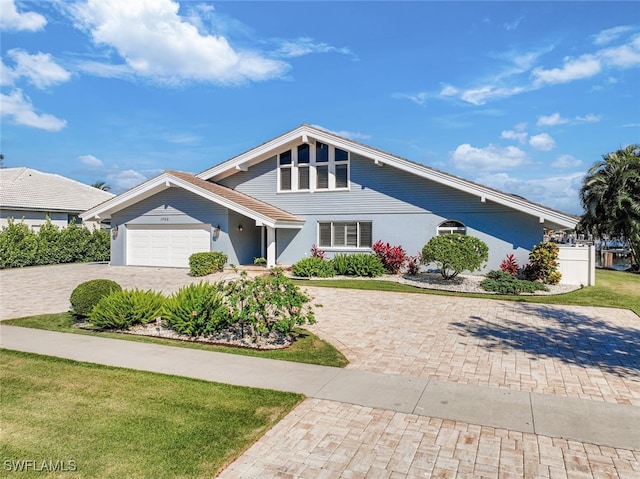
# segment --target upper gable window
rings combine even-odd
[[[283,191],[291,191],[292,187],[292,154],[291,150],[287,150],[279,155],[279,168],[280,174],[279,178],[280,182],[279,188]]]
[[[349,189],[349,152],[318,141],[313,144],[302,144],[293,149],[278,154],[279,185],[277,190],[281,192],[296,191],[327,191],[345,189]]]

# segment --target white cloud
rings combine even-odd
[[[517,29],[519,25],[524,18],[523,16],[522,16],[511,22],[505,22],[503,26],[504,26],[505,30],[510,31]]]
[[[85,3],[69,6],[77,27],[89,32],[94,43],[115,49],[122,58],[132,74],[164,83],[177,84],[187,81],[197,81],[233,84],[249,81],[259,81],[282,77],[291,67],[285,62],[268,58],[254,51],[233,49],[224,36],[200,33],[197,27],[178,14],[180,4],[171,0],[138,0],[134,2],[123,0],[89,0]]]
[[[53,132],[59,131],[65,127],[67,123],[65,120],[61,120],[52,115],[44,113],[40,114],[36,113],[29,98],[23,95],[21,90],[15,89],[8,95],[0,94],[0,103],[2,104],[1,115],[11,118],[15,124],[26,126]]]
[[[315,53],[338,53],[350,56],[356,57],[350,49],[343,47],[341,48],[335,47],[323,42],[317,43],[311,38],[302,37],[295,40],[284,40],[276,52],[276,56],[287,58],[293,58]]]
[[[528,161],[526,153],[517,147],[509,146],[505,148],[491,144],[484,148],[480,148],[474,147],[469,144],[460,144],[452,154],[451,158],[456,168],[461,170],[488,171],[493,171],[514,168],[524,165]]]
[[[464,90],[461,95],[461,99],[476,106],[483,105],[489,101],[502,98],[506,98],[526,91],[526,88],[522,87],[502,87],[494,85],[486,85],[481,87]]]
[[[542,68],[535,68],[532,73],[536,78],[536,82],[541,83],[556,84],[569,82],[580,79],[591,77],[601,72],[602,68],[601,62],[594,55],[586,54],[575,59],[569,58],[565,58],[563,66],[559,68],[546,69]]]
[[[425,104],[431,95],[425,92],[421,92],[414,94],[394,93],[391,97],[398,99],[407,99],[421,106]]]
[[[13,70],[9,67],[5,65],[0,57],[0,85],[5,86],[10,86],[14,84],[15,79]]]
[[[640,35],[637,35],[631,43],[605,49],[599,52],[599,56],[604,64],[615,67],[628,68],[640,65]]]
[[[88,166],[95,167],[99,167],[103,166],[103,161],[98,158],[94,156],[89,154],[90,155],[82,155],[78,157],[80,161],[84,164]]]
[[[14,0],[0,0],[0,11],[3,13],[0,16],[0,29],[10,31],[37,31],[43,28],[47,23],[46,17],[34,12],[28,12],[22,13],[18,12]]]
[[[113,186],[112,191],[117,194],[118,193],[129,189],[140,184],[148,179],[146,176],[139,172],[132,169],[128,169],[107,175],[107,182]]]
[[[531,136],[529,140],[529,144],[534,148],[541,151],[549,151],[555,148],[556,144],[554,140],[551,136],[546,133],[542,133],[540,134]]]
[[[557,112],[547,116],[539,116],[536,125],[539,126],[555,126],[568,123],[569,121],[568,119],[564,118]]]
[[[571,155],[566,154],[559,156],[553,163],[552,161],[552,166],[559,169],[569,169],[577,167],[581,165],[582,161],[577,159]]]
[[[474,179],[478,183],[509,193],[524,197],[531,201],[571,214],[580,214],[582,210],[579,199],[579,193],[585,173],[573,173],[562,176],[554,176],[536,179],[526,179],[511,177],[507,173],[490,174]]]
[[[597,34],[593,35],[593,43],[596,45],[602,45],[607,44],[617,39],[624,34],[633,31],[634,27],[630,26],[618,26],[603,30]]]
[[[16,65],[12,70],[11,79],[15,82],[18,78],[23,77],[38,88],[43,89],[49,86],[66,82],[71,78],[71,74],[56,63],[51,55],[39,52],[33,56],[22,49],[12,49],[7,53],[14,61]]]
[[[345,130],[334,131],[319,125],[310,125],[314,127],[342,137],[356,141],[361,140],[366,140],[371,138],[371,135],[366,134],[358,132],[353,132]]]
[[[440,95],[445,97],[454,96],[458,94],[459,90],[456,88],[450,85],[445,84],[440,92]]]
[[[576,117],[576,121],[581,122],[591,123],[598,122],[601,120],[601,115],[589,114],[588,114],[584,116],[578,116]]]
[[[512,140],[517,140],[519,143],[524,144],[526,143],[528,136],[527,132],[510,130],[506,130],[501,132],[501,138]]]

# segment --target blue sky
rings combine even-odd
[[[117,194],[168,168],[197,173],[307,122],[411,160],[568,212],[581,214],[577,192],[587,169],[605,154],[640,140],[640,9],[636,2],[227,2],[153,0],[0,1],[2,150],[5,167],[25,166],[86,182],[106,181]]]

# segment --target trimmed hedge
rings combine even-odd
[[[22,221],[17,223],[13,219],[9,219],[7,224],[0,232],[0,269],[30,266],[79,262],[106,261],[110,260],[110,240],[108,232],[101,229],[89,230],[88,228],[71,223],[65,228],[60,229],[49,220],[41,226],[38,232],[34,231]]]
[[[212,273],[222,271],[228,258],[226,254],[219,252],[201,252],[192,254],[189,258],[190,274],[196,277],[205,276]]]
[[[95,306],[103,297],[107,296],[113,292],[117,292],[123,290],[117,282],[106,279],[95,279],[80,284],[75,288],[70,297],[70,302],[72,307],[71,311],[75,316],[82,317],[87,317],[91,312]]]

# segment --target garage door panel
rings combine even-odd
[[[188,267],[188,260],[191,254],[198,252],[210,251],[211,231],[210,225],[185,225],[177,226],[155,225],[127,225],[127,265],[182,267]]]

